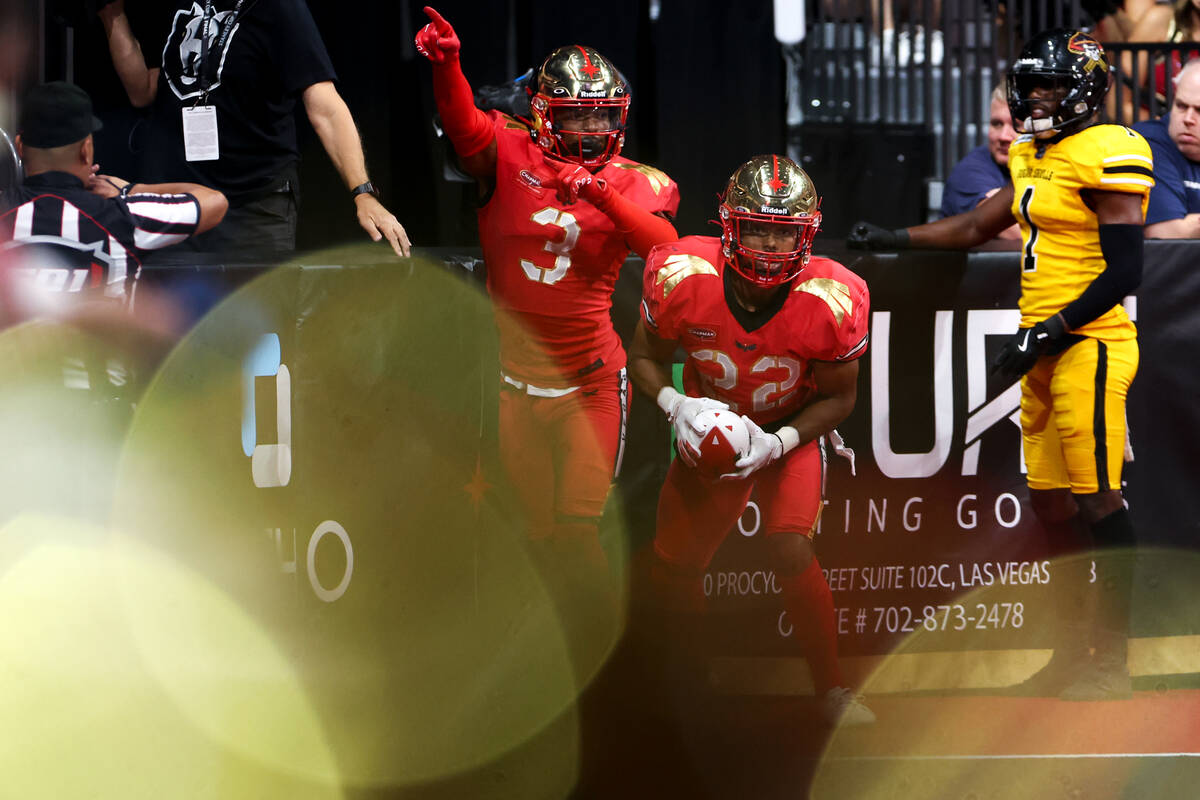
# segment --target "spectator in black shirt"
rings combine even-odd
[[[186,176],[221,189],[230,199],[230,213],[220,229],[195,241],[196,249],[210,251],[261,249],[283,251],[295,249],[299,152],[293,112],[298,98],[352,198],[359,223],[374,241],[387,240],[397,255],[408,256],[410,243],[403,227],[381,203],[366,170],[362,145],[352,115],[333,83],[336,75],[305,0],[175,0],[167,5],[175,10],[161,51],[156,41],[149,65],[125,15],[124,0],[115,0],[100,10],[115,67],[134,107],[153,106],[153,121],[146,153],[158,160],[149,166],[150,173],[164,178]],[[208,133],[185,137],[185,115]]]
[[[7,299],[31,296],[12,287],[34,285],[42,292],[63,292],[85,298],[104,297],[127,303],[146,251],[177,244],[218,224],[227,210],[226,198],[218,191],[192,183],[134,184],[119,178],[96,174],[92,134],[102,126],[92,114],[91,100],[81,88],[61,81],[33,87],[24,100],[15,144],[24,166],[25,178],[5,209],[0,209],[0,246]]]

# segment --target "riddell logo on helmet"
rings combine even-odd
[[[788,210],[784,208],[773,207],[766,205],[762,205],[760,208],[760,213],[776,215],[788,215]]]
[[[599,90],[582,90],[577,94],[582,98],[601,98],[606,97],[607,93],[604,89]]]
[[[1029,66],[1037,68],[1043,67],[1043,60],[1039,58],[1023,58],[1016,61],[1016,66]]]

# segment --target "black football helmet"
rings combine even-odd
[[[1008,101],[1014,124],[1018,131],[1041,138],[1074,133],[1084,128],[1100,108],[1109,88],[1110,70],[1103,46],[1089,34],[1074,30],[1059,28],[1040,33],[1026,45],[1008,71],[1007,80]],[[1053,97],[1032,97],[1034,89],[1052,89]],[[1047,116],[1035,118],[1033,113],[1036,106],[1050,106]]]
[[[534,141],[551,159],[592,168],[604,166],[621,151],[631,96],[627,81],[610,61],[593,48],[580,45],[570,45],[556,50],[547,57],[535,76],[536,91],[531,95],[530,108],[534,123],[532,133]],[[589,120],[583,126],[571,124],[572,120]]]

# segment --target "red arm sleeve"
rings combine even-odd
[[[443,128],[460,158],[467,158],[484,150],[495,139],[495,132],[487,115],[475,106],[471,87],[462,72],[459,58],[448,58],[442,63],[433,65],[433,84],[435,101],[442,120]]]
[[[656,245],[677,240],[679,237],[672,223],[624,197],[618,190],[611,188],[595,203],[596,207],[610,218],[619,231],[625,234],[626,242],[635,253],[644,259],[648,257],[650,250]]]

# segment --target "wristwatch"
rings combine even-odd
[[[371,194],[378,200],[380,196],[380,192],[376,186],[371,181],[367,181],[354,188],[352,191],[352,197],[356,197],[361,194]]]

